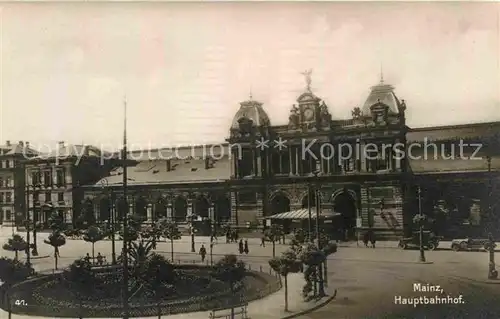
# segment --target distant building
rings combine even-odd
[[[37,155],[37,152],[30,147],[29,142],[20,141],[17,143],[11,143],[11,141],[6,141],[5,145],[0,145],[0,221],[5,225],[18,225],[24,218],[24,213],[26,208],[25,185],[25,177],[24,162],[25,160]]]
[[[47,154],[40,154],[24,162],[24,166],[26,177],[26,187],[28,202],[27,212],[31,221],[35,215],[37,221],[45,225],[47,221],[52,210],[58,212],[66,224],[75,225],[83,210],[83,190],[81,185],[94,184],[111,170],[109,156],[99,149],[90,145],[68,145],[63,142],[59,142],[58,147],[53,151]],[[97,216],[87,216],[87,220],[95,220]],[[86,213],[93,215],[93,210],[87,208]]]
[[[308,88],[297,99],[297,104],[292,106],[288,125],[273,126],[261,103],[252,99],[241,103],[230,128],[230,138],[221,146],[185,147],[174,151],[167,149],[130,152],[129,158],[137,163],[127,168],[129,190],[126,208],[120,200],[123,173],[121,168],[112,169],[106,177],[94,185],[84,185],[84,207],[93,207],[98,220],[108,220],[112,211],[121,216],[127,211],[144,216],[150,221],[160,217],[166,217],[184,223],[193,215],[241,226],[252,224],[264,225],[265,219],[278,213],[290,212],[288,224],[295,218],[304,218],[304,210],[316,206],[315,194],[320,194],[322,212],[325,216],[331,213],[340,214],[339,226],[349,238],[372,227],[382,237],[397,237],[412,230],[412,216],[420,210],[431,218],[438,232],[464,234],[481,232],[492,219],[491,215],[500,214],[498,206],[486,195],[497,187],[500,168],[499,122],[410,129],[406,124],[406,103],[397,97],[392,86],[382,82],[373,87],[363,107],[352,109],[352,118],[347,120],[332,119],[327,105]],[[461,143],[484,145],[475,156],[483,159],[466,159],[454,154],[454,158],[445,158]],[[401,145],[406,154],[411,146],[412,158],[398,156],[392,147],[385,154],[380,150],[383,145]],[[350,145],[352,149],[369,156],[350,156],[338,153],[340,144]],[[427,143],[435,143],[440,148],[427,159],[418,158],[418,154],[423,155]],[[471,156],[475,151],[474,146],[466,146],[464,156]],[[368,145],[380,146],[375,150],[369,149]],[[260,141],[267,141],[263,147],[259,147]]]

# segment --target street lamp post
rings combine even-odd
[[[210,247],[210,264],[212,267],[213,263],[213,244],[214,246],[213,238],[211,238]]]
[[[194,221],[194,217],[191,217],[190,236],[191,234],[191,252],[196,252],[195,247],[195,234]]]
[[[115,224],[114,211],[112,208],[113,204],[112,197],[113,199],[112,192],[108,193],[108,188],[107,188],[109,184],[107,180],[108,179],[103,178],[101,181],[101,187],[103,191],[103,193],[105,192],[108,199],[108,205],[111,228],[112,253],[112,264],[115,265],[116,263],[116,252],[115,233]]]
[[[26,230],[27,242],[28,248],[27,246],[26,253],[27,265],[30,266],[31,264],[31,258],[30,247],[31,243],[30,232],[30,223],[29,204],[29,189],[27,186],[26,191],[26,219],[25,224]]]
[[[321,250],[320,225],[319,220],[320,220],[321,200],[321,196],[320,192],[319,187],[315,190],[316,212],[316,234],[317,246],[318,250]],[[320,263],[318,266],[318,293],[320,297],[325,295],[324,287],[323,274],[323,265]],[[320,166],[319,168],[320,163],[318,162],[316,165],[316,169],[313,173],[315,178],[317,178],[320,172]],[[325,262],[326,264],[326,259]]]
[[[313,242],[312,229],[312,212],[311,194],[313,193],[311,187],[311,183],[309,183],[308,186],[308,197],[307,195],[308,203],[308,237],[310,242]]]
[[[498,273],[496,269],[494,253],[495,253],[495,241],[492,233],[490,232],[488,237],[489,239],[489,260],[488,275],[488,279],[498,279]],[[488,199],[488,212],[490,219],[490,225],[491,225],[490,229],[493,229],[493,218],[492,195],[492,187],[491,164],[491,156],[487,156],[488,176],[489,180]]]
[[[419,185],[418,188],[418,199],[419,215],[420,219],[419,220],[419,240],[420,258],[420,262],[425,262],[425,256],[423,238],[423,226],[421,200],[421,189]]]

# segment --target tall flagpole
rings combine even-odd
[[[127,319],[129,315],[128,308],[128,288],[129,290],[128,283],[129,280],[128,275],[128,236],[127,232],[128,228],[128,209],[129,207],[127,199],[127,180],[128,182],[127,173],[127,107],[126,99],[124,97],[124,121],[123,144],[122,156],[123,182],[123,187],[124,209],[125,209],[123,219],[123,248],[122,252],[123,268],[123,290],[122,288],[123,308],[124,314],[123,318]]]

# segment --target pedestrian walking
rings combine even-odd
[[[363,236],[363,242],[366,248],[367,247],[368,249],[368,244],[370,239],[370,235],[368,230]]]
[[[265,247],[265,241],[266,239],[264,234],[261,238],[261,242],[260,247]]]
[[[244,243],[244,253],[248,255],[249,251],[248,240],[245,240]]]
[[[205,259],[207,253],[206,249],[202,243],[202,245],[200,249],[199,253],[201,257],[202,263],[206,260]]]
[[[239,243],[239,253],[242,254],[243,254],[244,250],[244,247],[243,240],[240,240]]]
[[[229,229],[226,233],[226,243],[230,243],[230,237],[231,235]]]
[[[97,259],[97,264],[100,266],[102,266],[104,261],[104,259],[100,252],[98,252]]]
[[[369,230],[370,235],[369,238],[370,236],[370,241],[372,245],[372,248],[375,248],[376,238],[374,233],[373,230]]]

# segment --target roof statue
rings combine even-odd
[[[303,75],[304,75],[306,83],[306,90],[309,92],[311,92],[311,85],[312,79],[311,81],[312,68],[301,73]]]

